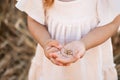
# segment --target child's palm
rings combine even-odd
[[[57,58],[57,60],[64,64],[68,64],[76,62],[76,61],[82,57],[83,57],[83,56],[85,52],[85,47],[83,43],[79,41],[74,41],[70,43],[64,46],[64,47],[61,51],[60,56],[61,54],[61,58]]]

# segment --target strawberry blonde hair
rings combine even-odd
[[[53,5],[54,1],[55,0],[43,0],[43,4],[45,16],[46,16],[47,12],[48,9]],[[47,17],[45,17],[45,25],[46,23]]]
[[[55,0],[43,0],[43,5],[45,10],[48,9],[53,5],[54,1]]]

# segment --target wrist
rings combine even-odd
[[[44,41],[43,44],[43,48],[46,48],[47,44],[51,42],[52,41],[54,41],[52,39],[48,39]]]
[[[87,47],[84,40],[81,39],[80,42],[80,44],[82,44],[84,48],[85,52],[87,49]]]
[[[112,24],[116,26],[120,26],[120,14],[116,17],[115,18],[111,23]]]

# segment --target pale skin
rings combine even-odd
[[[34,38],[43,48],[45,52],[45,56],[53,63],[60,66],[67,66],[75,62],[84,56],[86,50],[90,49],[97,46],[101,44],[111,37],[115,32],[117,32],[118,29],[120,25],[120,15],[118,15],[113,21],[103,26],[99,27],[96,28],[91,31],[85,36],[80,40],[78,41],[73,41],[69,43],[68,43],[65,45],[60,45],[62,44],[58,42],[60,41],[54,40],[52,40],[49,33],[48,32],[47,27],[46,27],[43,25],[37,22],[30,17],[28,15],[28,28],[30,32]],[[57,54],[57,53],[61,51],[61,50],[64,51],[66,49],[71,49],[74,53],[75,54],[71,57],[69,58],[64,58]],[[75,47],[70,47],[73,46]]]

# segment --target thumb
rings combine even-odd
[[[84,55],[84,53],[82,53],[79,51],[77,55],[77,58],[82,58]]]

